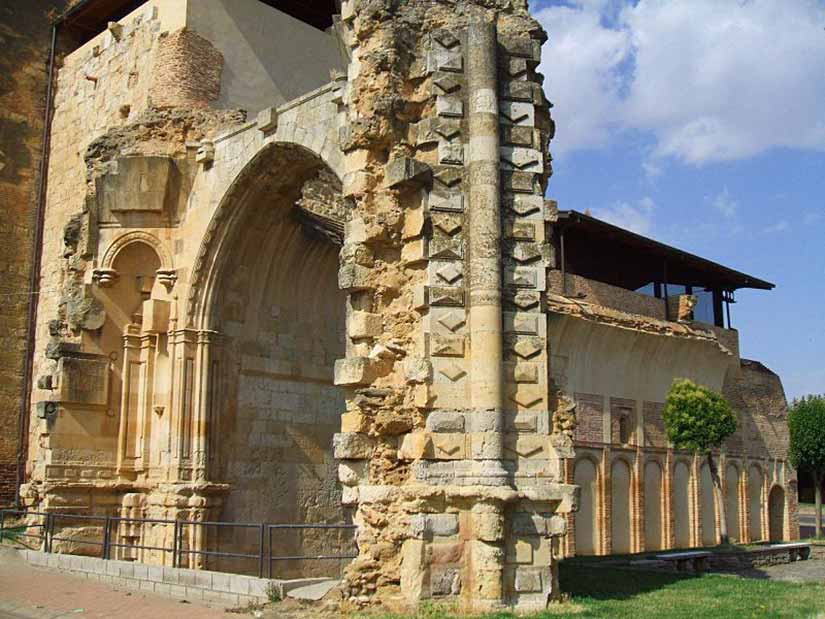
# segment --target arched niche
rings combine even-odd
[[[317,156],[297,145],[269,144],[247,165],[222,201],[204,243],[195,273],[188,322],[198,330],[218,334],[221,345],[211,347],[201,390],[208,395],[202,413],[207,430],[203,440],[209,480],[228,484],[219,519],[231,522],[308,523],[337,523],[345,519],[332,449],[333,434],[339,430],[344,404],[343,392],[333,384],[334,361],[346,355],[345,334],[346,297],[337,285],[339,241],[344,222],[340,218],[340,180]],[[278,531],[273,538],[273,556],[322,555],[335,543],[325,531]],[[330,562],[274,561],[274,577],[329,575]],[[217,544],[257,553],[258,543],[253,530],[222,530]],[[318,211],[307,211],[309,193]],[[199,353],[187,351],[197,361]]]
[[[762,524],[763,502],[763,485],[764,483],[762,469],[756,465],[751,465],[748,474],[748,485],[749,525],[750,541],[754,542],[763,540]]]
[[[611,508],[611,526],[612,554],[627,554],[632,552],[631,519],[631,470],[628,464],[622,459],[616,459],[611,466],[611,482],[612,490],[611,497],[612,501]]]
[[[742,540],[742,535],[740,529],[740,511],[739,507],[740,503],[739,494],[740,481],[739,470],[734,464],[729,463],[726,468],[726,477],[725,500],[726,514],[728,533],[731,543],[736,543]]]
[[[644,516],[645,550],[659,550],[663,548],[662,533],[662,469],[659,463],[655,461],[650,461],[645,464],[644,475],[644,500],[645,512]]]
[[[124,344],[124,336],[133,335],[138,343],[144,325],[145,301],[165,299],[167,292],[158,279],[158,271],[162,269],[164,262],[157,250],[155,238],[145,234],[137,235],[127,234],[110,246],[104,258],[106,277],[90,290],[103,309],[105,316],[101,328],[93,332],[84,332],[84,350],[109,359],[109,387],[107,397],[106,415],[101,418],[93,433],[100,441],[101,447],[110,438],[111,460],[121,466],[125,463],[132,469],[142,455],[139,451],[141,438],[150,420],[144,417],[139,409],[142,362],[138,351],[139,343]],[[156,356],[161,364],[166,360]],[[158,384],[158,392],[163,386]],[[136,353],[130,356],[129,351]]]
[[[713,546],[717,544],[716,523],[716,508],[713,487],[713,483],[709,465],[705,462],[700,469],[700,503],[702,530],[702,546]]]
[[[690,531],[690,466],[685,462],[679,461],[674,465],[673,478],[673,506],[675,547],[684,548],[691,546]]]
[[[582,458],[576,462],[574,470],[574,483],[580,487],[579,509],[575,514],[575,541],[576,555],[591,555],[598,554],[598,520],[599,508],[598,485],[598,469],[595,463],[589,458]]]
[[[768,499],[769,523],[769,538],[772,542],[784,540],[785,535],[785,494],[784,490],[781,486],[775,485],[770,491]]]

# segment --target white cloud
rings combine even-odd
[[[724,187],[723,191],[718,194],[709,200],[712,207],[721,213],[725,217],[730,219],[736,216],[738,209],[738,202],[732,199],[729,194],[728,189]]]
[[[785,220],[780,220],[775,223],[768,226],[763,229],[763,233],[768,234],[779,233],[787,231],[790,227],[789,222]]]
[[[562,6],[539,11],[537,17],[552,36],[545,50],[540,69],[546,77],[545,87],[549,98],[555,105],[554,116],[558,120],[554,153],[560,153],[569,148],[583,148],[599,146],[605,143],[619,122],[617,111],[620,106],[621,79],[618,70],[630,50],[629,32],[603,28],[600,19],[604,2],[584,2],[577,8]]]
[[[615,20],[606,18],[615,7],[601,2],[574,0],[567,6],[545,8],[536,14],[550,35],[541,68],[548,78],[548,96],[557,103],[554,113],[558,126],[557,150],[565,151],[598,146],[623,129],[650,131],[655,141],[654,158],[671,157],[693,164],[749,157],[774,147],[825,149],[825,31],[825,6],[815,0],[641,0],[620,10]]]
[[[653,215],[655,208],[654,201],[649,197],[644,197],[635,204],[631,204],[627,202],[618,202],[609,207],[593,209],[593,216],[625,229],[644,235],[649,235],[653,226]]]

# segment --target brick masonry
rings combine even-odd
[[[0,22],[15,26],[3,29],[0,50],[0,202],[3,212],[3,224],[0,228],[0,427],[4,429],[0,435],[0,504],[7,504],[13,499],[16,479],[17,437],[17,423],[22,389],[28,304],[28,292],[38,183],[38,167],[40,162],[50,34],[49,12],[58,9],[65,3],[57,0],[31,0],[26,2],[4,3],[0,8]]]
[[[593,392],[575,393],[577,425],[574,435],[577,457],[566,469],[568,483],[589,484],[580,512],[568,518],[567,554],[612,554],[619,545],[624,553],[715,544],[720,534],[720,511],[713,498],[707,463],[691,454],[675,451],[668,445],[662,415],[668,382],[690,368],[673,370],[672,376],[653,370],[654,362],[642,357],[635,361],[650,380],[635,389],[646,395],[659,388],[661,400],[627,397],[635,390],[632,384],[611,378],[619,361],[601,357],[587,366],[589,375],[603,378],[592,381]],[[714,328],[710,331],[725,350],[730,361],[721,366],[716,388],[729,400],[739,419],[738,429],[716,456],[722,482],[729,533],[733,541],[792,540],[799,538],[795,473],[787,462],[787,406],[780,378],[759,362],[739,358],[737,331]],[[579,283],[575,285],[588,290],[592,303],[641,319],[639,304],[597,283]],[[625,461],[630,472],[629,479],[614,480],[615,472],[626,470],[616,462]],[[629,513],[615,514],[615,505],[627,506]],[[559,384],[569,379],[567,374],[559,373]],[[612,536],[622,533],[620,545]],[[642,351],[646,345],[640,338],[638,346]],[[602,294],[597,299],[591,291],[598,290]],[[694,322],[696,328],[709,328]]]

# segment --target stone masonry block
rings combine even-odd
[[[377,337],[383,330],[383,319],[381,315],[366,312],[356,311],[349,316],[348,332],[350,337],[354,339],[359,339]]]
[[[546,518],[529,513],[522,512],[518,512],[511,515],[510,522],[510,527],[511,533],[515,536],[540,536],[545,534],[546,530]]]
[[[401,587],[408,599],[419,600],[429,596],[429,592],[426,583],[428,573],[424,566],[426,545],[424,541],[415,539],[409,539],[403,542],[401,551],[402,559],[400,573]]]
[[[536,593],[542,591],[542,575],[540,570],[532,569],[517,569],[515,577],[515,590],[519,593]]]
[[[336,433],[333,437],[333,445],[334,457],[337,459],[352,459],[356,460],[363,459],[367,459],[371,457],[375,444],[374,440],[370,437],[364,434],[354,433]]]
[[[250,591],[249,582],[249,578],[245,576],[232,574],[230,577],[230,592],[242,595],[248,595]]]
[[[278,125],[278,115],[277,108],[273,107],[263,109],[259,112],[256,119],[258,130],[265,133],[268,133],[276,130]]]
[[[334,384],[342,386],[363,385],[370,384],[374,379],[378,377],[378,363],[374,360],[368,357],[353,357],[336,360],[334,368]]]
[[[398,189],[406,187],[411,187],[422,186],[428,183],[431,175],[431,169],[424,163],[408,157],[399,157],[389,161],[385,168],[385,185],[390,188]]]
[[[357,264],[349,263],[341,266],[338,275],[338,284],[340,289],[352,292],[353,291],[367,290],[372,288],[373,284],[372,279],[373,274],[371,269]]]
[[[463,413],[452,411],[434,411],[427,416],[427,426],[430,431],[435,432],[460,433],[464,432],[465,426],[465,421]]]
[[[478,539],[487,542],[498,542],[504,538],[504,521],[503,516],[497,513],[472,513],[472,535]]]
[[[341,415],[341,430],[345,433],[353,433],[364,432],[367,428],[369,419],[366,416],[359,412],[352,412],[350,413],[345,413]]]
[[[434,596],[441,596],[458,595],[461,590],[461,581],[460,570],[457,568],[448,568],[435,570],[431,575],[430,582],[431,594]]]
[[[513,564],[533,564],[533,545],[529,542],[519,539],[511,541],[508,545],[507,552],[507,562]]]
[[[474,569],[480,571],[500,571],[503,564],[504,556],[504,552],[500,546],[482,541],[471,541],[472,562]]]

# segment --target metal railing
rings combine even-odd
[[[175,520],[110,516],[98,516],[49,512],[37,512],[13,509],[0,509],[0,540],[22,538],[35,539],[44,552],[53,553],[55,541],[100,548],[99,558],[108,560],[112,558],[112,549],[122,549],[127,552],[148,551],[171,554],[171,567],[187,567],[187,557],[256,560],[258,577],[272,578],[274,562],[295,561],[348,560],[357,557],[357,547],[353,538],[350,543],[356,550],[352,553],[340,552],[332,554],[300,555],[273,555],[273,533],[285,531],[354,531],[357,527],[352,524],[297,524],[235,523],[216,521]],[[186,544],[187,533],[196,534],[199,526],[202,535],[211,527],[219,530],[238,529],[255,531],[257,553],[219,550],[217,542],[213,550],[192,548]],[[141,544],[136,542],[127,543],[116,541],[125,537],[120,526],[143,525],[173,526],[171,547]],[[63,529],[71,522],[89,525],[96,525],[102,528],[101,540],[63,536]],[[17,521],[11,528],[7,528],[7,521]]]

